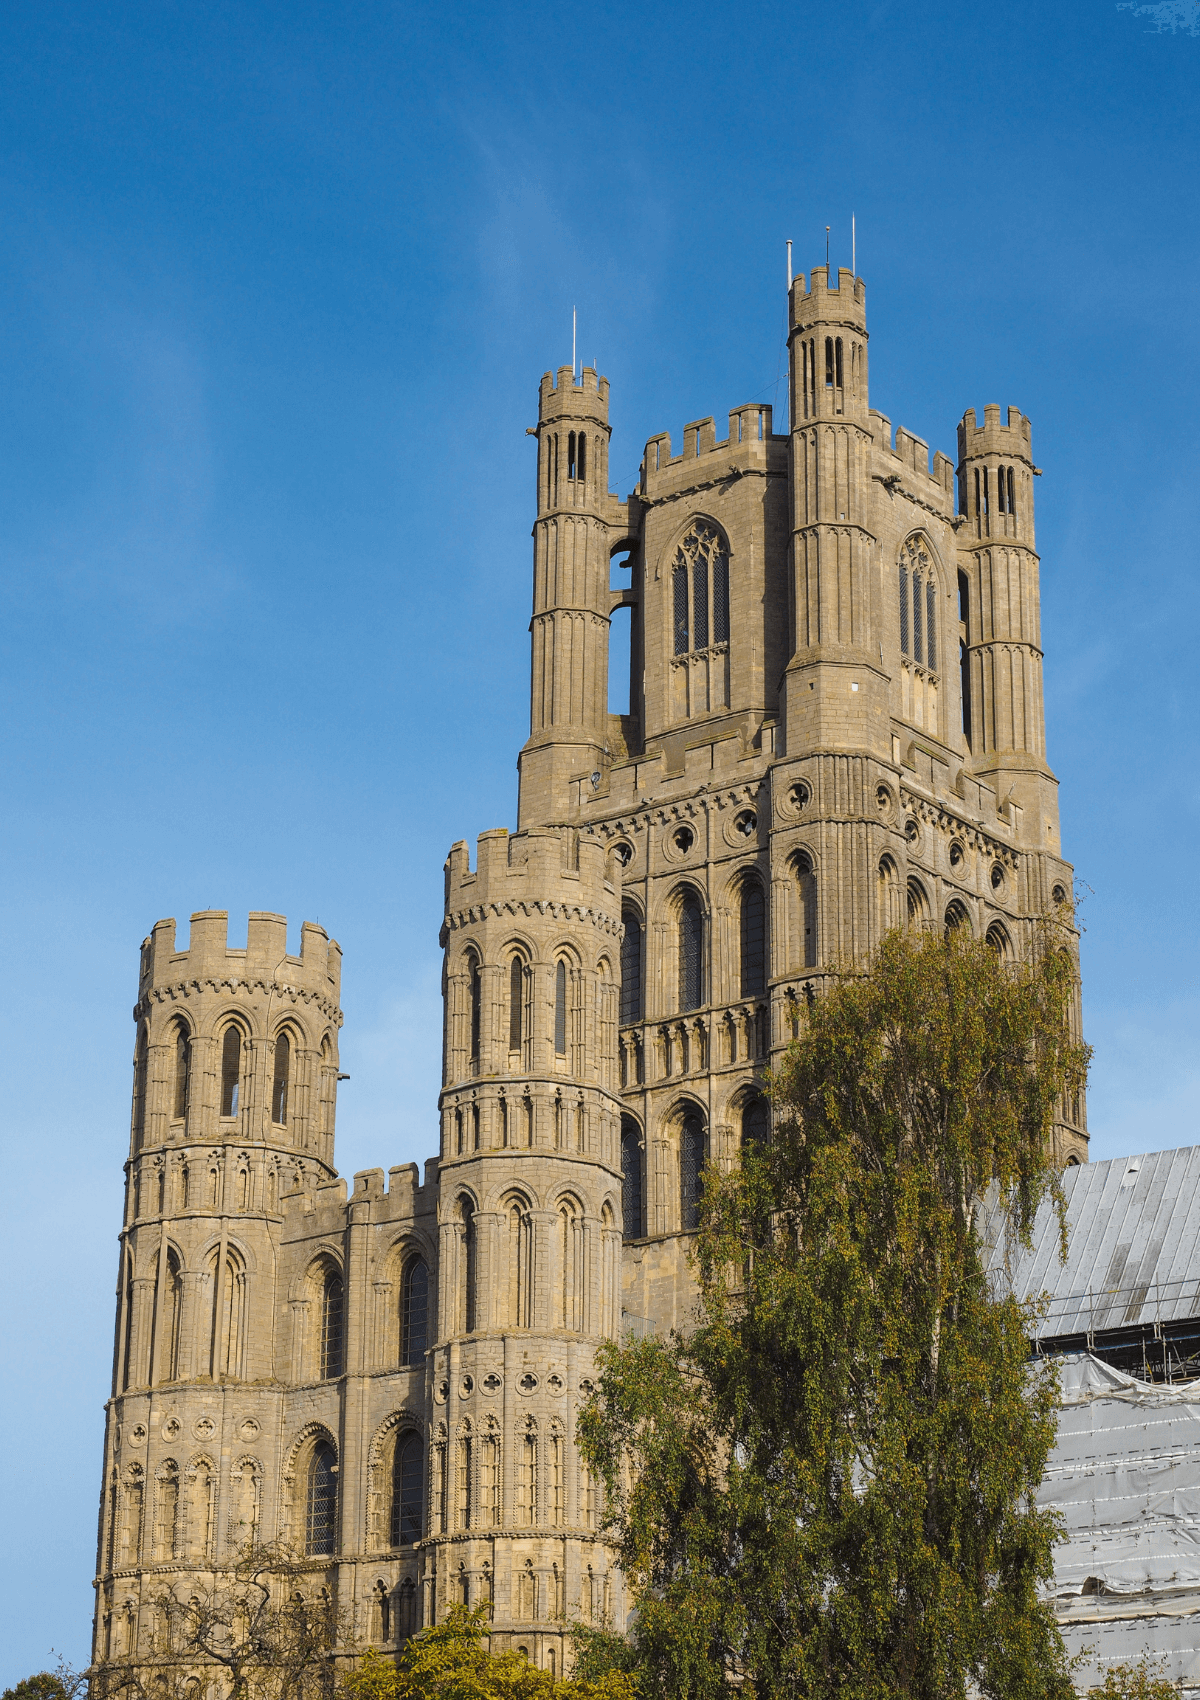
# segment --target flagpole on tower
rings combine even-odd
[[[572,357],[572,365],[573,381],[574,383],[576,372],[576,310],[573,306]]]

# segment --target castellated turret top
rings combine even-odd
[[[317,923],[304,922],[301,929],[301,952],[298,957],[287,955],[287,917],[268,912],[250,912],[246,948],[229,947],[227,911],[202,911],[191,914],[188,949],[175,950],[176,919],[159,920],[142,946],[139,997],[158,986],[188,982],[264,983],[282,988],[288,985],[337,1005],[340,993],[341,948]]]
[[[445,867],[445,914],[441,941],[444,947],[455,930],[501,912],[550,914],[552,907],[615,936],[620,932],[619,865],[600,842],[573,831],[535,828],[512,834],[501,828],[479,834],[475,871],[470,868],[468,845],[462,840],[452,846]]]
[[[790,294],[790,321],[792,329],[802,329],[822,321],[834,321],[865,332],[865,283],[848,268],[839,269],[837,286],[830,288],[827,267],[818,265],[811,270],[809,288],[805,289],[805,278],[801,272],[794,277]]]
[[[976,424],[976,412],[974,408],[967,409],[958,427],[959,463],[977,456],[995,455],[1026,461],[1032,468],[1031,424],[1028,416],[1023,416],[1018,408],[1009,405],[1007,412],[1007,424],[1000,424],[1000,404],[985,404],[983,425]]]
[[[609,381],[590,367],[583,367],[577,383],[572,366],[563,366],[558,369],[557,378],[550,371],[544,372],[539,389],[539,423],[547,423],[560,419],[586,418],[608,426]]]

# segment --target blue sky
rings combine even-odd
[[[1097,1051],[1090,1102],[1095,1157],[1197,1141],[1197,884],[1189,873],[1198,815],[1196,694],[1200,3],[921,4],[587,5],[58,4],[10,3],[0,16],[0,682],[2,693],[6,1240],[13,1284],[3,1320],[10,1418],[0,1684],[44,1666],[51,1648],[86,1661],[139,943],[158,916],[227,907],[236,943],[252,907],[320,920],[343,944],[345,1018],[338,1151],[342,1171],[427,1157],[435,1145],[441,867],[450,842],[514,819],[516,750],[526,731],[532,444],[539,374],[570,358],[570,318],[612,385],[613,481],[628,493],[648,434],[782,392],[783,239],[803,270],[824,255],[848,265],[851,212],[868,293],[873,404],[949,454],[964,407],[1015,403],[1034,420],[1050,760],[1062,780],[1063,843],[1085,886],[1085,1025]]]

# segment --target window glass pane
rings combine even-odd
[[[693,648],[702,649],[708,647],[708,560],[704,555],[700,555],[693,561]]]
[[[640,1238],[644,1231],[643,1213],[642,1157],[638,1127],[630,1118],[625,1118],[622,1125],[621,1146],[622,1168],[622,1205],[623,1233],[625,1238]]]
[[[306,1552],[311,1555],[331,1554],[335,1551],[337,1496],[336,1460],[332,1447],[323,1442],[314,1453],[309,1474],[306,1523]]]
[[[684,1120],[681,1138],[681,1228],[686,1231],[696,1229],[699,1224],[700,1181],[704,1158],[704,1128],[699,1116],[690,1113]]]
[[[321,1379],[337,1378],[342,1374],[343,1362],[343,1329],[344,1289],[341,1275],[331,1273],[326,1279],[324,1290],[321,1363]]]
[[[566,964],[560,960],[556,968],[555,993],[555,1051],[557,1055],[565,1055],[567,1047],[566,995],[567,979]]]
[[[411,1366],[422,1365],[427,1345],[428,1287],[428,1271],[424,1259],[417,1257],[410,1262],[405,1272],[403,1289],[402,1363]]]
[[[702,967],[703,919],[699,900],[694,892],[688,891],[684,896],[681,906],[679,944],[679,1004],[681,1012],[699,1007],[703,1000]]]
[[[722,553],[715,557],[713,563],[713,642],[717,644],[729,641],[729,583],[728,556]]]
[[[638,917],[627,910],[623,916],[624,930],[621,946],[621,995],[620,1018],[622,1025],[640,1021],[642,1017],[642,930]]]
[[[240,1072],[241,1032],[234,1024],[226,1028],[222,1044],[222,1069],[221,1116],[231,1117],[238,1115]]]
[[[687,571],[686,566],[681,563],[675,567],[673,574],[673,606],[674,654],[687,653],[689,648],[688,598]]]
[[[765,907],[763,889],[756,879],[748,880],[743,889],[741,903],[741,997],[747,997],[761,993],[765,985]]]
[[[281,1032],[275,1042],[273,1087],[272,1092],[272,1122],[278,1125],[286,1125],[288,1105],[288,1092],[290,1072],[290,1042],[286,1032]]]

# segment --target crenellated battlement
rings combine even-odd
[[[665,475],[673,486],[687,482],[693,463],[713,454],[722,455],[745,453],[749,459],[756,453],[765,454],[771,441],[786,446],[787,436],[775,437],[773,430],[773,410],[770,404],[754,402],[729,410],[727,437],[717,440],[715,434],[715,416],[689,421],[682,428],[682,453],[672,455],[672,440],[670,432],[657,433],[646,441],[642,465],[642,490],[646,491]],[[696,469],[701,480],[713,475],[708,469]]]
[[[865,282],[848,268],[839,268],[837,287],[829,287],[827,266],[816,266],[811,270],[809,288],[805,286],[804,273],[798,273],[793,280],[789,301],[791,329],[803,329],[822,321],[832,321],[853,326],[865,332]]]
[[[550,371],[544,372],[539,389],[539,423],[545,423],[559,419],[584,417],[608,425],[609,382],[592,367],[583,366],[578,383],[572,367],[562,365],[555,374]]]
[[[489,911],[516,909],[544,914],[558,906],[607,929],[620,924],[619,867],[602,843],[570,829],[539,828],[511,834],[504,828],[482,832],[477,839],[476,866],[472,870],[466,841],[453,844],[445,865],[445,914],[443,944],[450,931]]]
[[[967,409],[958,427],[958,455],[960,468],[967,460],[993,455],[1026,461],[1032,468],[1031,421],[1014,406],[1007,407],[1007,424],[1000,423],[1000,404],[987,404],[984,408],[984,422],[978,425],[975,408]]]
[[[202,911],[191,914],[188,949],[176,950],[176,920],[170,917],[157,922],[142,946],[139,997],[161,986],[190,981],[242,981],[267,980],[280,985],[287,984],[337,1004],[340,996],[341,949],[317,923],[304,922],[301,929],[301,952],[298,957],[287,955],[287,918],[271,912],[250,912],[245,949],[228,946],[228,911]]]

